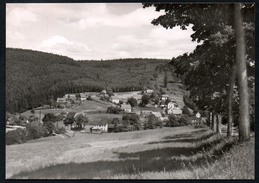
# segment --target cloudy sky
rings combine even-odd
[[[167,30],[160,26],[154,26],[150,23],[153,19],[158,17],[161,13],[156,11],[152,8],[143,9],[140,3],[123,3],[119,4],[113,3],[56,4],[22,4],[7,4],[6,9],[6,41],[7,47],[19,48],[36,50],[64,55],[79,60],[125,58],[166,58],[170,59],[186,52],[190,52],[194,50],[197,44],[191,41],[190,35],[192,34],[191,28],[184,31],[177,28]]]

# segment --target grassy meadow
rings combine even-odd
[[[33,141],[20,145],[6,146],[6,178],[17,179],[103,179],[175,179],[216,178],[235,178],[234,174],[230,175],[235,170],[241,175],[236,178],[254,179],[254,167],[250,165],[254,163],[254,150],[253,141],[246,144],[236,146],[236,140],[227,140],[223,137],[216,135],[207,128],[195,128],[191,126],[186,127],[164,128],[151,130],[106,134],[84,134],[76,133],[72,138],[49,137],[41,141]],[[246,167],[241,168],[244,162]],[[245,173],[248,169],[250,173]],[[243,151],[238,150],[243,149]]]

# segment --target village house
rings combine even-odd
[[[150,112],[159,119],[162,120],[163,117],[162,116],[160,112]]]
[[[175,102],[170,102],[166,105],[167,106],[163,108],[164,112],[167,114],[181,115],[182,114],[182,110],[179,108],[177,103]]]
[[[151,94],[155,91],[151,89],[147,89],[143,92],[147,94]]]
[[[131,105],[127,104],[121,104],[121,109],[126,112],[132,112],[132,110]]]
[[[111,102],[115,104],[119,104],[120,103],[120,99],[116,98],[111,98]]]
[[[99,93],[102,94],[107,94],[107,91],[105,90],[103,90]]]
[[[80,95],[80,100],[83,101],[87,99],[86,95],[87,94],[83,93],[78,94]]]
[[[164,101],[171,98],[170,97],[169,95],[162,95],[161,98],[162,101]]]
[[[177,115],[181,115],[182,114],[182,110],[180,109],[173,109],[172,112],[172,114]]]
[[[140,116],[145,117],[150,116],[148,115],[152,114],[153,111],[147,110],[142,110],[140,114]]]
[[[75,101],[76,97],[76,94],[64,94],[66,95],[62,98],[68,99],[71,98],[69,99],[74,99]]]
[[[104,124],[106,125],[102,124],[95,125],[91,128],[92,132],[95,131],[108,132],[108,123]]]
[[[66,99],[64,98],[57,98],[57,103],[66,103]]]

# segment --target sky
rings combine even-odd
[[[178,27],[171,29],[166,29],[161,26],[154,26],[150,22],[164,12],[158,12],[153,8],[142,8],[142,4],[138,3],[73,3],[68,4],[64,3],[60,4],[20,3],[12,3],[6,5],[6,47],[16,48],[29,49],[53,53],[70,57],[76,60],[93,60],[127,58],[161,58],[170,59],[194,50],[197,44],[196,42],[192,42],[190,36],[193,32],[190,26],[187,30],[182,30]]]

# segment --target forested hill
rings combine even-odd
[[[7,111],[12,112],[21,112],[25,110],[45,104],[52,98],[55,99],[62,96],[67,93],[74,93],[88,91],[100,91],[104,88],[108,87],[112,88],[114,92],[118,92],[138,90],[144,85],[148,85],[149,81],[154,77],[154,73],[163,65],[168,64],[169,60],[157,59],[122,59],[102,61],[76,61],[70,58],[63,56],[36,51],[19,49],[7,48],[6,51],[6,103]]]

